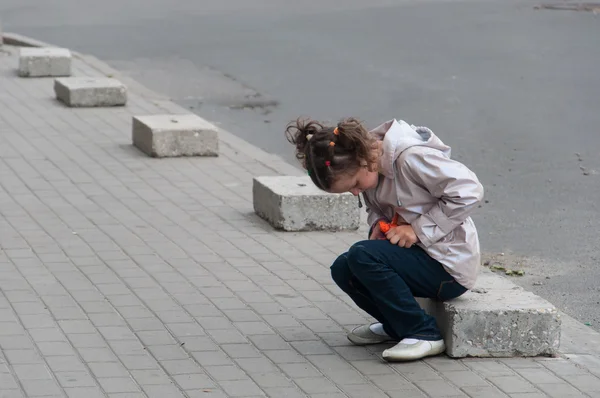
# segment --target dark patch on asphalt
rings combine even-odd
[[[554,10],[565,11],[577,11],[592,12],[596,13],[600,12],[600,3],[566,3],[544,4],[533,7],[536,9]]]
[[[238,102],[231,103],[228,107],[231,109],[243,109],[260,110],[262,114],[266,115],[272,112],[273,108],[277,107],[279,105],[279,101],[270,99],[263,98],[260,94],[252,96],[246,96],[246,98]]]
[[[140,81],[148,81],[150,88],[158,92],[168,95],[170,99],[191,110],[197,110],[208,105],[213,105],[233,110],[249,110],[265,115],[272,113],[279,105],[279,101],[256,89],[229,72],[221,70],[215,66],[205,65],[199,66],[187,59],[175,57],[149,60],[145,59],[137,59],[133,61],[112,61],[113,65],[131,77]]]

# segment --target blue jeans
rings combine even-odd
[[[434,318],[421,309],[414,297],[422,297],[442,301],[453,299],[465,293],[468,290],[458,283],[443,267],[440,263],[432,258],[421,247],[415,246],[408,249],[392,244],[387,240],[368,240],[355,243],[348,251],[339,256],[331,266],[332,278],[339,287],[352,298],[356,305],[379,321],[388,335],[397,341],[406,338],[435,341],[443,338]]]

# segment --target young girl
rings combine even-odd
[[[348,334],[348,339],[356,345],[376,344],[391,341],[399,343],[383,352],[383,358],[390,361],[413,360],[444,353],[445,344],[434,318],[424,312],[414,297],[422,297],[443,301],[459,297],[474,286],[480,261],[480,249],[476,228],[470,216],[483,197],[483,188],[475,174],[462,164],[450,158],[450,149],[429,128],[412,126],[403,121],[391,120],[368,132],[357,119],[349,118],[332,127],[327,127],[315,121],[297,121],[287,126],[286,135],[296,147],[296,155],[317,187],[329,193],[350,192],[356,196],[363,194],[370,226],[369,240],[357,242],[337,258],[331,267],[332,280],[362,309],[379,322],[357,327]],[[388,222],[397,221],[385,235],[380,228],[381,220]]]

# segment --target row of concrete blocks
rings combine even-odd
[[[419,299],[420,305],[435,317],[444,335],[447,347],[446,353],[451,357],[504,357],[553,355],[557,352],[560,342],[560,317],[557,309],[545,300],[526,291],[504,278],[485,271],[480,277],[477,287],[460,298],[443,303],[430,300]],[[356,198],[349,194],[328,194],[317,189],[308,177],[282,176],[262,176],[253,178],[253,203],[255,212],[275,228],[283,231],[294,232],[314,230],[335,231],[358,229],[360,219]],[[152,157],[202,156],[218,156],[218,133],[216,127],[195,114],[137,116],[133,118],[132,135],[133,145]],[[113,82],[82,78],[84,80],[56,80],[55,87],[58,97],[73,105],[103,106],[114,105],[108,98],[120,98],[121,86]],[[49,57],[46,51],[28,51],[22,52],[22,66],[20,70],[23,76],[36,76],[60,73],[70,74],[70,64],[64,51],[53,53],[54,61],[32,59],[32,54],[44,54]]]
[[[360,219],[356,199],[350,195],[329,195],[317,190],[307,178],[281,177],[262,177],[254,180],[254,199],[256,212],[275,227],[287,231],[328,230],[345,230],[358,228]],[[24,77],[55,77],[54,86],[56,98],[71,107],[101,107],[124,106],[127,101],[127,90],[125,85],[113,78],[71,77],[71,51],[63,48],[21,48],[19,60],[19,76]],[[216,128],[199,117],[191,115],[162,115],[134,117],[132,132],[133,144],[148,155],[159,157],[184,156],[218,156],[218,134]]]
[[[70,107],[110,107],[125,106],[127,102],[127,87],[115,78],[81,77],[72,77],[72,54],[67,48],[21,48],[19,58],[18,75],[24,78],[54,77],[54,90],[57,99]],[[172,114],[134,116],[132,124],[132,140],[134,145],[143,152],[153,157],[198,156],[218,156],[218,133],[215,127],[201,118],[193,114],[174,115]]]
[[[84,77],[72,77],[72,56],[70,50],[63,48],[21,48],[19,56],[18,75],[25,78],[55,77],[54,88],[56,98],[70,107],[101,107],[124,106],[127,102],[127,87],[116,79],[110,78]]]

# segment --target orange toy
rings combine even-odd
[[[398,223],[398,215],[396,212],[390,224],[384,221],[379,221],[379,226],[382,233],[385,234],[392,228],[398,226],[397,221]]]

